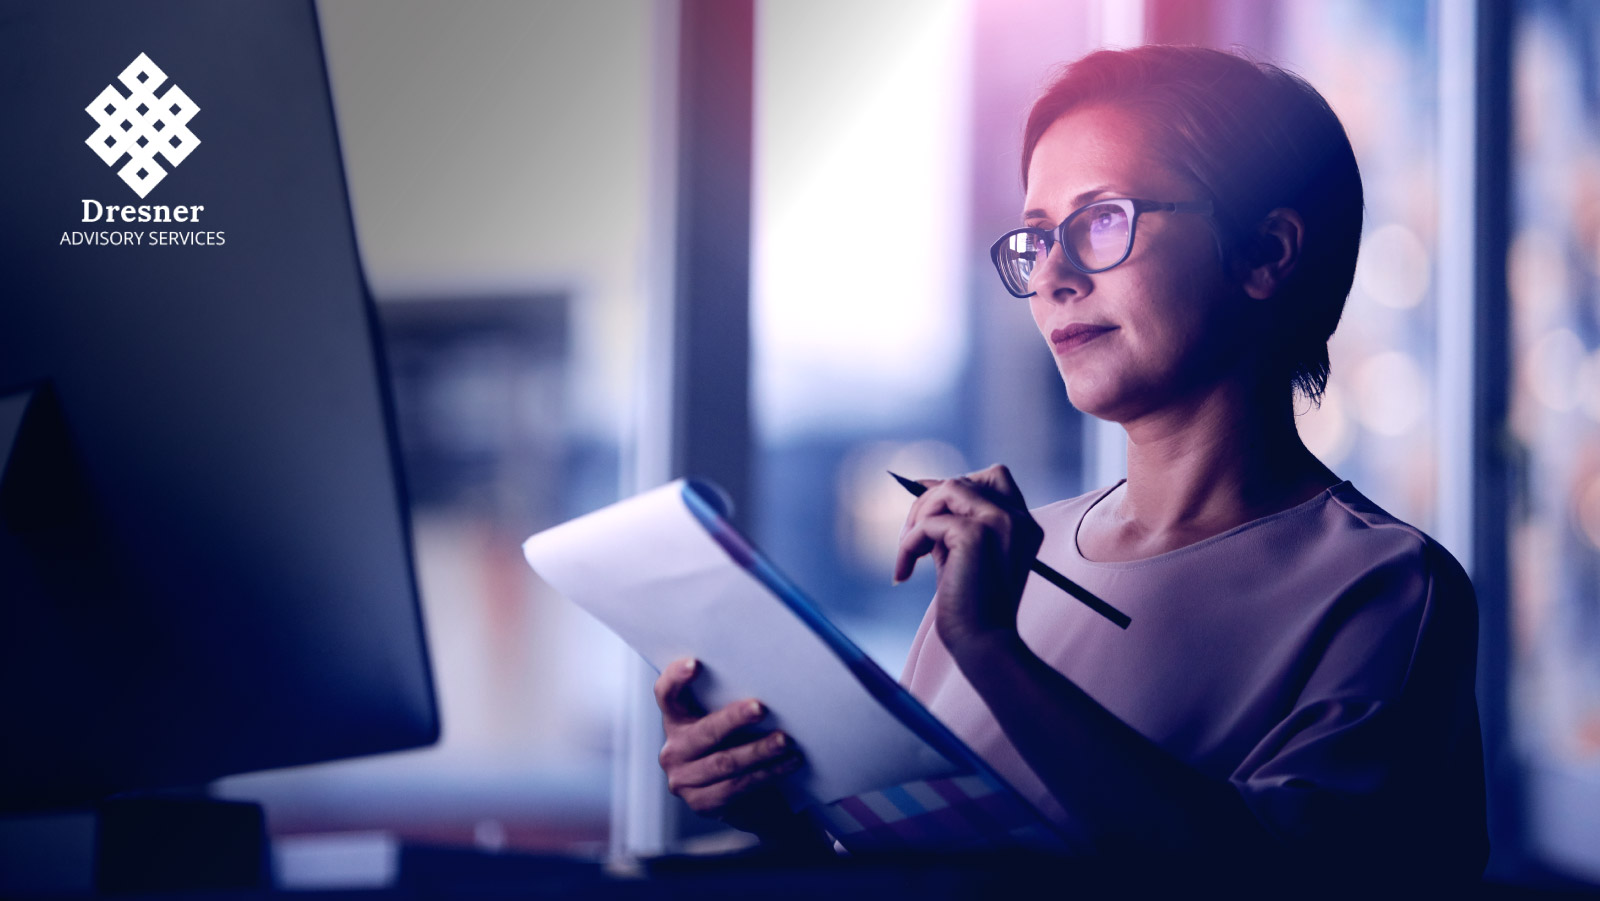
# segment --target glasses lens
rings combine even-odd
[[[1016,294],[1026,294],[1032,291],[1030,283],[1034,275],[1044,264],[1048,251],[1045,241],[1040,235],[1030,232],[1017,232],[1007,236],[1000,252],[1001,273],[1009,288]]]
[[[1096,270],[1115,265],[1127,254],[1131,232],[1130,212],[1121,203],[1107,202],[1092,205],[1083,209],[1068,223],[1066,240],[1078,262],[1087,270]]]

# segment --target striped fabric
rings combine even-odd
[[[1006,786],[983,773],[914,781],[808,808],[810,814],[851,854],[890,850],[924,850],[1023,847],[1052,851],[1065,850],[1060,838],[1028,803]]]

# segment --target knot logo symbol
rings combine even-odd
[[[143,52],[119,74],[118,79],[130,92],[126,97],[112,85],[108,85],[85,110],[99,126],[85,142],[110,167],[126,154],[130,159],[117,173],[140,198],[144,198],[168,173],[155,159],[158,152],[172,168],[182,163],[201,141],[186,126],[200,108],[178,86],[173,85],[159,98],[155,92],[168,78]]]

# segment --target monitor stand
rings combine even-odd
[[[151,794],[104,800],[92,808],[0,817],[0,895],[224,891],[262,889],[270,887],[269,847],[262,808],[253,802],[223,801],[200,795]]]
[[[254,802],[224,801],[202,796],[186,797],[150,796],[103,801],[96,811],[95,888],[100,893],[120,893],[199,890],[208,891],[267,888],[270,884],[268,844],[263,809]]]
[[[52,741],[0,740],[0,812],[41,810],[88,803],[129,786],[103,768],[105,746],[148,724],[128,718],[124,681],[93,678],[84,661],[96,661],[104,672],[137,674],[140,632],[126,605],[114,601],[127,595],[127,578],[119,568],[55,388],[44,382],[0,396],[0,708],[14,721],[49,734]]]
[[[90,504],[90,495],[74,453],[57,392],[49,382],[43,382],[0,396],[0,523],[9,531],[23,536],[61,530],[82,519]]]
[[[40,810],[84,790],[92,774],[55,773],[60,783],[37,779],[39,795],[0,796],[0,809],[39,811],[0,815],[0,895],[48,892],[113,892],[248,889],[268,886],[264,818],[259,804],[211,799],[199,791],[183,794],[118,795],[87,808]],[[61,637],[49,628],[60,598],[116,597],[119,579],[111,562],[91,490],[78,461],[59,397],[52,385],[45,381],[0,396],[0,614],[36,642]],[[44,701],[28,688],[35,680],[55,674],[11,671],[0,653],[1,698],[13,705],[48,703],[59,708],[60,729],[82,728],[92,705],[115,708],[115,696],[92,686]],[[46,775],[72,762],[36,760],[25,746],[0,742],[0,764]],[[108,639],[100,653],[117,653],[117,642]],[[105,623],[108,632],[121,636],[114,621]],[[62,646],[63,654],[77,649],[69,643]],[[84,741],[105,739],[85,734]]]

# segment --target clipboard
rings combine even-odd
[[[824,616],[811,601],[728,521],[726,496],[708,481],[678,480],[533,535],[522,545],[527,562],[547,583],[600,620],[659,670],[677,658],[694,656],[704,668],[695,681],[695,695],[708,711],[743,697],[759,697],[771,712],[767,725],[787,732],[808,761],[779,785],[792,808],[808,814],[850,852],[1020,847],[1066,851],[1066,838],[1051,822]]]

